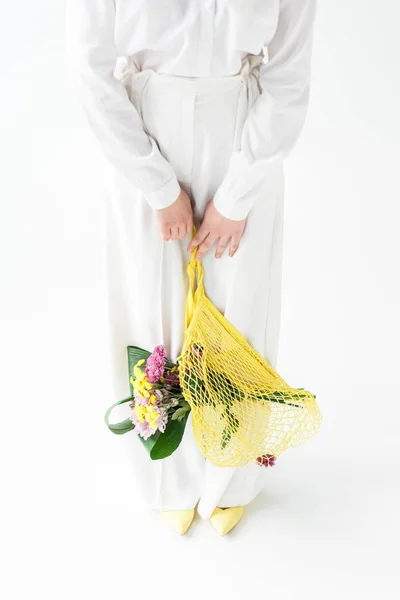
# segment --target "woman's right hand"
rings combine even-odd
[[[181,187],[181,191],[175,202],[168,207],[163,209],[158,209],[154,210],[158,223],[159,229],[161,236],[165,241],[183,239],[188,234],[192,234],[193,226],[193,213],[190,199],[186,192]]]

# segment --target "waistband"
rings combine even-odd
[[[151,76],[161,82],[171,83],[178,82],[181,89],[187,89],[192,93],[200,95],[212,91],[224,90],[232,84],[234,89],[237,85],[244,84],[246,98],[248,106],[252,106],[258,96],[262,91],[259,80],[261,64],[263,63],[263,53],[257,55],[249,54],[242,60],[242,64],[240,69],[236,74],[217,76],[213,75],[207,76],[195,77],[178,75],[155,70],[151,68],[139,69],[132,57],[126,57],[125,67],[119,77],[127,89],[133,87],[140,93],[140,89],[144,87]]]
[[[139,69],[131,58],[126,59],[125,67],[119,77],[123,83],[131,100],[136,107],[142,119],[146,132],[147,128],[143,111],[147,96],[153,94],[163,97],[164,92],[179,97],[182,123],[181,131],[184,136],[183,145],[185,152],[180,164],[180,181],[186,190],[190,190],[194,148],[194,124],[196,116],[196,98],[208,96],[212,99],[215,94],[232,94],[237,96],[236,113],[234,120],[234,136],[232,148],[238,150],[241,146],[241,132],[249,109],[262,91],[259,82],[259,72],[264,56],[250,54],[243,59],[241,67],[237,74],[223,76],[189,77],[159,72],[149,68]]]

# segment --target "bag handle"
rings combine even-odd
[[[185,328],[188,328],[193,317],[198,300],[204,293],[203,279],[204,271],[200,261],[196,259],[196,254],[198,249],[198,245],[191,253],[190,260],[187,266],[187,271],[189,279],[189,288],[186,305],[185,316]],[[194,226],[192,234],[192,239],[196,233],[196,229]],[[196,275],[197,277],[197,284],[196,281]]]

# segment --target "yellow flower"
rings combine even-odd
[[[145,363],[145,359],[141,359],[134,365],[134,369],[133,370],[135,378],[140,378],[143,374],[142,370],[140,367]]]
[[[145,419],[146,407],[138,404],[136,402],[134,409],[136,415],[141,423],[144,423]]]
[[[151,405],[152,404],[154,405],[156,403],[157,399],[155,395],[151,395],[150,398]]]
[[[140,423],[144,423],[145,421],[150,425],[152,429],[157,429],[157,422],[159,415],[155,408],[152,404],[146,405],[140,405],[136,403],[134,409],[136,415]]]
[[[148,381],[146,375],[138,368],[140,367],[135,366],[135,375],[136,379],[133,380],[133,385],[135,392],[143,398],[150,398],[150,394],[149,392],[152,388],[152,384]]]

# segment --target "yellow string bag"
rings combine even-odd
[[[206,458],[215,465],[222,467],[236,467],[245,465],[267,455],[277,456],[287,449],[299,445],[315,434],[321,424],[322,418],[314,395],[306,390],[291,388],[278,374],[250,345],[242,334],[223,316],[206,295],[203,284],[203,269],[196,257],[196,248],[192,253],[187,269],[190,283],[186,306],[184,344],[178,361],[181,387],[185,398],[191,407],[193,428],[197,444]]]

